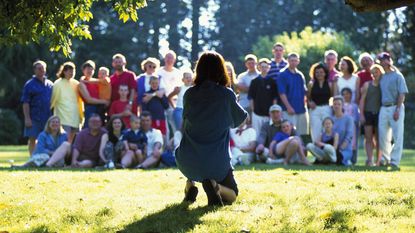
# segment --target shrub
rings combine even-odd
[[[13,111],[9,109],[0,109],[0,121],[2,126],[0,128],[0,145],[6,145],[17,144],[19,139],[20,139],[21,135],[22,128],[21,127],[21,123],[16,113]]]

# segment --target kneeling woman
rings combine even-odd
[[[35,148],[34,152],[31,158],[28,162],[23,165],[23,167],[39,167],[44,166],[51,167],[55,166],[60,167],[64,166],[65,157],[69,156],[71,151],[71,145],[68,141],[67,135],[62,129],[59,117],[57,116],[51,116],[46,123],[45,129],[39,135],[37,139],[37,144]]]
[[[234,179],[231,163],[229,148],[230,135],[229,133],[230,129],[238,126],[246,119],[247,113],[237,104],[234,92],[228,88],[230,84],[230,80],[226,72],[223,58],[219,53],[207,51],[203,53],[197,63],[196,68],[195,86],[188,89],[184,95],[183,126],[183,137],[176,151],[176,159],[177,165],[180,170],[188,179],[185,190],[185,201],[195,202],[198,190],[193,181],[201,182],[208,198],[208,205],[222,205],[223,201],[229,203],[235,202],[238,192],[237,185]]]

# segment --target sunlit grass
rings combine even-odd
[[[200,184],[198,200],[189,207],[180,203],[182,199],[185,179],[177,169],[163,169],[146,171],[138,170],[116,170],[112,171],[88,170],[13,170],[5,167],[0,170],[0,231],[19,232],[115,232],[119,231],[134,232],[299,232],[415,232],[415,186],[414,155],[413,151],[406,151],[400,172],[391,172],[384,170],[367,170],[360,166],[350,169],[345,169],[334,166],[317,166],[313,167],[293,166],[286,168],[280,166],[256,165],[239,168],[234,172],[238,182],[240,194],[235,204],[221,208],[206,208],[207,201]],[[25,161],[25,148],[7,152],[0,147],[1,166],[9,166],[3,160]],[[17,153],[14,157],[8,152]]]

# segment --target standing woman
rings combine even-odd
[[[367,156],[366,165],[369,166],[373,166],[373,152],[374,146],[376,147],[377,157],[376,162],[376,166],[380,165],[382,154],[379,149],[378,136],[378,125],[379,113],[381,105],[381,95],[380,84],[379,84],[381,77],[385,72],[382,66],[375,64],[370,69],[373,77],[372,81],[365,82],[363,86],[361,91],[362,93],[360,103],[360,118],[361,122],[364,126],[365,146]]]
[[[353,118],[350,116],[343,113],[344,101],[343,96],[335,96],[333,99],[333,119],[334,123],[333,127],[333,131],[339,135],[338,147],[337,154],[337,165],[343,165],[348,166],[352,165],[351,161],[352,157],[352,142],[354,126]]]
[[[230,79],[230,86],[229,86],[235,93],[239,93],[238,92],[237,86],[238,82],[236,78],[237,78],[234,68],[233,64],[229,61],[225,61],[226,71]]]
[[[71,62],[65,62],[60,68],[57,74],[58,79],[54,83],[52,91],[51,103],[51,107],[54,111],[54,115],[59,116],[63,128],[68,135],[68,140],[71,144],[75,135],[79,130],[80,123],[82,122],[83,116],[83,103],[79,93],[79,82],[74,79],[75,73],[75,64]]]
[[[308,106],[310,110],[310,128],[312,141],[315,142],[322,133],[322,123],[325,118],[331,115],[331,109],[329,105],[329,101],[335,92],[336,85],[334,85],[328,80],[329,76],[329,72],[327,66],[322,63],[316,63],[311,66],[310,71],[310,75],[311,79],[308,85],[307,97],[308,101]]]
[[[219,205],[223,204],[222,200],[228,203],[234,202],[238,193],[237,185],[233,175],[233,170],[231,163],[229,144],[230,140],[230,129],[238,126],[247,118],[247,113],[237,102],[234,92],[229,87],[230,79],[226,72],[226,69],[223,57],[219,53],[211,51],[207,51],[202,54],[196,65],[196,70],[195,85],[187,90],[184,96],[183,129],[183,137],[179,146],[176,150],[176,161],[179,169],[188,179],[185,189],[185,201],[195,202],[198,190],[193,181],[202,182],[203,188],[207,195],[208,201],[208,205]]]
[[[341,75],[339,77],[337,81],[337,84],[336,95],[340,95],[341,94],[343,89],[346,87],[350,88],[352,91],[352,102],[356,102],[358,104],[357,100],[359,99],[360,91],[358,79],[358,76],[354,74],[357,70],[357,66],[353,59],[347,56],[345,56],[341,58],[339,65],[339,70],[341,71]]]

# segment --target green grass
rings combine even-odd
[[[10,170],[7,160],[14,159],[18,165],[27,159],[26,147],[0,147],[0,193],[0,231],[21,232],[209,232],[415,232],[415,151],[406,150],[403,158],[401,172],[392,172],[385,169],[368,169],[362,166],[351,168],[341,168],[334,166],[316,166],[312,167],[255,165],[239,168],[235,172],[240,192],[238,199],[233,205],[217,208],[206,207],[207,200],[200,185],[198,200],[190,206],[181,204],[185,179],[177,169],[141,170],[117,170],[111,171],[89,170]]]

